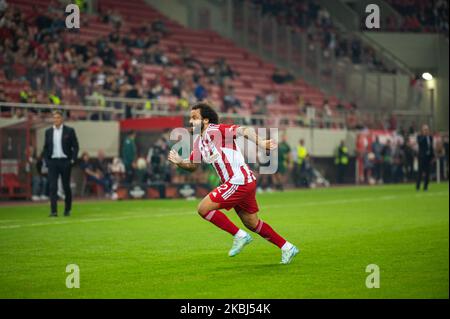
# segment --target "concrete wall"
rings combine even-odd
[[[438,67],[438,61],[434,58],[437,54],[439,46],[439,36],[432,34],[400,33],[370,32],[365,32],[364,34],[378,43],[384,48],[392,53],[408,65],[411,69],[434,69]]]
[[[341,140],[344,140],[349,150],[349,155],[354,155],[355,149],[356,133],[345,130],[317,129],[299,128],[294,127],[286,129],[287,140],[292,149],[295,149],[299,143],[300,138],[305,140],[305,146],[313,157],[334,157],[334,153]]]

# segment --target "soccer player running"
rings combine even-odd
[[[267,140],[259,137],[254,130],[243,126],[218,124],[218,115],[208,103],[200,102],[192,106],[189,123],[196,132],[196,127],[201,133],[194,139],[194,147],[188,159],[183,159],[174,149],[169,152],[168,160],[179,167],[192,172],[200,166],[201,161],[212,164],[221,179],[222,184],[210,192],[198,205],[198,212],[201,217],[234,236],[233,245],[229,252],[230,257],[236,256],[244,247],[252,241],[252,237],[245,231],[237,227],[220,209],[234,209],[246,227],[276,245],[281,249],[281,264],[289,264],[300,249],[287,241],[276,232],[266,223],[260,220],[257,213],[259,209],[256,200],[256,178],[247,165],[236,143],[236,137],[242,136],[256,143],[258,147],[268,150],[272,150],[278,146],[272,139]]]

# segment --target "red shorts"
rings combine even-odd
[[[259,210],[258,205],[256,199],[256,181],[247,184],[241,185],[232,184],[229,182],[224,183],[213,190],[209,194],[209,196],[212,201],[220,204],[220,209],[225,208],[223,209],[229,210],[233,207],[237,212],[244,211],[250,213],[257,213]]]

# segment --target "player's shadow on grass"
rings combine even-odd
[[[231,270],[234,272],[239,271],[239,272],[243,272],[254,273],[254,271],[259,269],[262,270],[268,271],[273,269],[274,273],[278,273],[287,269],[299,267],[299,263],[295,262],[289,265],[283,265],[276,262],[273,263],[255,264],[240,264],[242,263],[236,264],[230,264],[230,266],[222,267],[216,267],[216,270],[226,271]],[[246,267],[241,267],[244,266]]]

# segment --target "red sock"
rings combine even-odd
[[[259,220],[255,231],[257,233],[261,236],[267,240],[271,242],[280,248],[286,243],[286,240],[283,238],[277,233],[266,223],[265,223],[261,220]]]
[[[209,221],[218,227],[234,236],[238,231],[240,229],[230,221],[226,215],[221,212],[217,210],[213,210],[206,214],[203,218]]]

